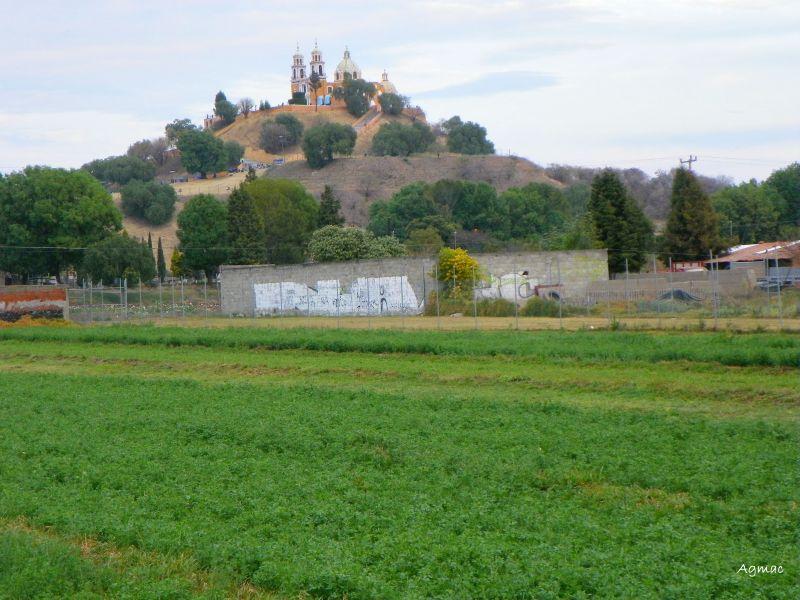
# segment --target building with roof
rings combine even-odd
[[[753,269],[774,283],[778,281],[784,284],[800,284],[800,240],[790,241],[763,242],[755,244],[744,244],[730,248],[727,254],[711,260],[705,261],[706,268],[713,268],[721,270]]]
[[[351,55],[349,48],[345,47],[344,54],[333,73],[333,77],[329,78],[321,51],[316,42],[311,52],[311,59],[307,66],[298,44],[292,59],[292,64],[290,70],[290,86],[292,97],[291,103],[327,105],[335,105],[341,102],[334,97],[336,88],[342,87],[347,79],[364,79],[363,72]],[[384,93],[397,93],[396,86],[389,80],[388,73],[384,70],[379,81],[372,82],[377,91],[376,98]],[[316,87],[313,85],[316,79]]]

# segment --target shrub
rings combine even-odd
[[[320,168],[332,161],[334,154],[348,155],[352,154],[356,139],[356,132],[351,126],[334,123],[323,123],[309,129],[304,138],[302,148],[309,166],[313,168]]]
[[[431,129],[425,124],[416,122],[411,125],[404,125],[400,123],[387,123],[382,125],[374,137],[372,144],[372,151],[377,155],[382,156],[386,155],[393,156],[407,156],[411,154],[425,151],[435,139]]]
[[[153,181],[145,182],[134,180],[123,187],[121,191],[121,205],[123,213],[127,216],[141,218],[154,225],[160,225],[169,221],[173,215],[175,203],[177,196],[172,186]]]
[[[392,93],[384,93],[377,99],[383,112],[390,115],[399,115],[408,104],[408,99],[407,97]]]
[[[536,296],[530,298],[520,311],[520,315],[524,316],[541,317],[559,317],[559,301],[546,299]],[[561,315],[565,316],[576,313],[576,308],[561,302]]]
[[[492,317],[507,317],[515,315],[514,303],[504,299],[482,299],[474,303],[472,299],[467,297],[453,298],[440,295],[438,305],[439,315],[447,315],[460,313],[466,316],[473,316],[477,310],[477,316]],[[424,314],[428,316],[437,316],[437,306],[436,291],[430,293],[426,302]]]
[[[134,156],[114,156],[103,159],[98,159],[85,164],[82,168],[90,173],[100,181],[124,185],[133,180],[146,181],[152,180],[155,176],[156,168],[154,164]]]

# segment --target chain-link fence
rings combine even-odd
[[[133,283],[123,280],[114,285],[95,284],[89,280],[78,287],[68,288],[68,319],[82,323],[139,320],[147,320],[157,318],[176,318],[195,317],[208,318],[220,315],[220,287],[219,282],[178,280],[174,279],[154,284],[138,282]]]
[[[329,266],[330,274],[306,271],[297,266],[288,266],[269,281],[238,280],[234,282],[174,280],[153,284],[121,282],[111,286],[84,282],[68,290],[68,318],[82,323],[163,319],[212,320],[256,317],[283,326],[440,328],[445,329],[530,329],[546,327],[582,328],[617,327],[667,328],[800,329],[800,288],[782,280],[774,281],[770,267],[726,270],[704,269],[681,271],[652,268],[649,273],[618,273],[611,278],[579,278],[556,257],[535,274],[511,262],[503,272],[487,273],[478,267],[460,281],[442,280],[435,259],[413,264],[401,272],[380,266],[369,268],[358,263],[341,263]]]

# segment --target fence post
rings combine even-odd
[[[400,278],[401,305],[401,330],[403,330],[405,325],[405,313],[404,290],[404,280],[402,275],[398,277]],[[405,277],[407,281],[407,276],[405,276]]]
[[[653,260],[654,286],[654,295],[658,318],[658,328],[661,329],[661,323],[660,306],[658,285],[656,254],[655,256],[655,252],[652,256]]]
[[[340,327],[340,322],[341,300],[341,296],[340,279],[337,279],[336,282],[337,286],[336,309],[336,326],[338,330]]]
[[[371,329],[371,320],[370,315],[371,311],[370,298],[370,278],[365,276],[365,282],[367,294],[367,319],[368,329]],[[380,281],[380,275],[379,278]]]
[[[625,295],[626,311],[630,319],[630,311],[629,280],[629,266],[628,259],[626,256],[625,261]]]
[[[440,286],[438,268],[438,259],[434,266],[436,287],[435,291],[436,295],[436,309],[437,325],[437,329],[441,329],[440,312]]]
[[[478,328],[477,301],[476,286],[476,271],[474,265],[472,268],[472,280],[473,286],[472,290],[473,302],[474,323],[476,331]]]
[[[180,288],[181,310],[181,318],[185,318],[185,304],[184,285],[184,281],[183,276],[181,276],[180,283]]]
[[[558,285],[559,293],[558,291],[559,305],[559,321],[560,329],[564,330],[563,329],[562,306],[562,300],[563,291],[561,287],[562,285],[561,278],[560,265],[560,261],[558,256],[556,256],[557,269],[558,281]]]
[[[779,330],[783,330],[782,298],[781,288],[782,286],[782,278],[780,272],[780,267],[778,266],[777,249],[776,247],[774,251],[776,254],[775,261],[775,265],[777,277],[777,294],[778,306],[779,326]],[[771,278],[770,276],[769,282],[771,282]]]
[[[308,276],[308,272],[306,272],[306,278],[305,276],[306,284],[306,320],[307,318],[306,326],[309,327],[311,326],[310,311],[310,292],[311,290],[310,285],[310,281]]]
[[[93,321],[93,314],[94,310],[93,306],[93,284],[91,278],[89,281],[89,320],[91,324]]]
[[[158,282],[158,292],[159,298],[158,302],[159,312],[159,316],[163,319],[163,288],[162,284],[163,284],[161,277],[159,277]]]
[[[669,269],[668,274],[669,272],[670,294],[670,301],[674,304],[674,296],[673,273],[672,258],[670,255],[669,260]],[[671,304],[670,308],[674,311],[674,306]]]
[[[172,305],[172,314],[173,318],[177,316],[177,310],[175,298],[175,292],[174,277],[171,281],[171,285]]]
[[[519,313],[518,300],[517,277],[517,271],[516,264],[513,265],[514,275],[514,296],[515,318],[515,327],[518,332],[519,329]]]
[[[207,275],[204,271],[204,308],[205,318],[207,321],[208,317],[208,305],[207,284],[208,280],[207,279]]]

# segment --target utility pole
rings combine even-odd
[[[689,165],[688,166],[688,170],[692,172],[692,163],[696,162],[698,160],[696,156],[690,154],[688,159],[684,160],[685,159],[679,159],[681,166],[685,164]]]

